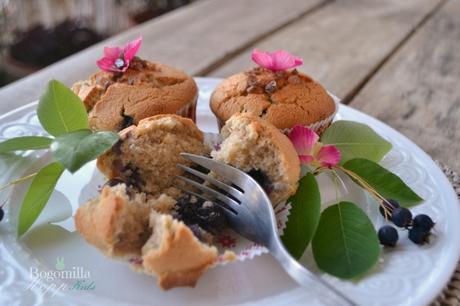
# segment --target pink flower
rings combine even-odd
[[[273,52],[269,52],[261,51],[257,49],[254,49],[251,56],[252,60],[260,66],[271,70],[275,72],[285,70],[299,66],[303,64],[302,58],[295,56],[284,50],[277,50]]]
[[[330,167],[337,165],[340,161],[341,155],[340,151],[334,145],[323,145],[319,140],[319,136],[313,131],[301,125],[296,125],[291,131],[288,136],[295,148],[299,156],[299,158],[302,164],[311,164],[315,166]]]
[[[131,60],[133,59],[141,45],[142,41],[142,36],[133,41],[129,42],[123,48],[115,47],[104,47],[104,56],[97,61],[97,66],[102,70],[108,72],[125,72],[128,68]]]

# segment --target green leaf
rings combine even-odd
[[[360,157],[361,158],[365,158],[373,161],[378,162],[391,150],[392,145],[381,137],[367,125],[351,121],[340,120],[335,122],[325,131],[321,137],[321,143],[334,145],[341,151],[341,164],[342,164],[351,159]]]
[[[349,161],[344,164],[343,167],[355,173],[372,187],[380,194],[387,199],[393,199],[399,202],[402,206],[409,207],[418,204],[424,200],[418,195],[396,175],[374,162],[361,158],[357,158]]]
[[[284,232],[281,238],[285,246],[292,256],[293,256],[297,259],[301,257],[315,233],[320,217],[320,208],[321,204],[319,188],[314,175],[311,173],[307,173],[299,182],[299,186],[296,193],[288,202],[290,201],[292,206]]]
[[[70,132],[83,129],[88,129],[89,127],[87,114],[84,105],[79,97],[63,84],[55,80],[53,80],[48,83],[47,89],[40,99],[37,110],[38,119],[45,130],[50,134],[54,136],[58,136],[64,133]]]
[[[17,137],[6,140],[0,143],[0,153],[23,150],[34,150],[45,149],[49,147],[53,139],[47,137],[35,136],[25,136],[23,137]]]
[[[34,178],[24,198],[19,212],[18,229],[18,235],[21,236],[29,229],[38,217],[48,201],[60,176],[64,172],[64,167],[58,161],[53,163],[49,164],[40,170]]]
[[[349,202],[341,202],[325,209],[321,215],[320,221],[315,235],[312,242],[312,249],[315,260],[320,269],[330,274],[340,278],[348,279],[360,276],[374,266],[379,258],[380,248],[378,238],[375,230],[367,215],[357,206],[353,203]]]
[[[82,130],[68,133],[57,136],[51,145],[51,149],[56,159],[60,162],[72,173],[76,171],[88,162],[98,157],[109,149],[118,141],[119,137],[117,133],[102,131],[104,132],[97,132],[93,133],[89,130]]]

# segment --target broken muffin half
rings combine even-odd
[[[108,256],[127,261],[137,271],[157,276],[159,286],[163,289],[181,286],[194,286],[201,275],[217,260],[218,252],[215,247],[199,239],[194,233],[191,228],[182,221],[176,219],[169,213],[173,211],[176,201],[169,196],[163,195],[155,199],[149,198],[143,193],[129,195],[125,184],[104,187],[98,199],[88,202],[78,209],[75,218],[76,228],[84,238]],[[203,237],[207,233],[200,228]]]
[[[240,113],[232,116],[225,124],[221,131],[221,135],[223,139],[219,146],[211,152],[211,156],[215,159],[233,166],[246,172],[250,175],[262,186],[274,205],[287,200],[297,189],[300,176],[300,162],[296,151],[289,139],[274,126],[267,121],[249,113]]]

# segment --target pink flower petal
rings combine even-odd
[[[124,50],[123,48],[124,59],[127,64],[126,66],[128,66],[130,61],[132,60],[138,51],[142,43],[142,36],[139,37],[133,41],[132,41],[125,45]]]
[[[295,56],[284,50],[279,50],[272,52],[261,51],[257,49],[254,49],[251,56],[252,60],[260,66],[271,70],[275,72],[285,70],[299,66],[303,64],[302,58]]]
[[[284,50],[278,50],[272,53],[272,54],[274,61],[274,65],[272,69],[272,70],[277,71],[285,70],[299,66],[303,64],[303,62],[302,58],[295,56]]]
[[[325,166],[328,167],[337,165],[340,161],[341,156],[341,152],[338,149],[338,148],[333,145],[325,145],[321,147],[316,156],[316,160],[320,163],[321,166]]]
[[[257,49],[254,49],[251,55],[251,57],[254,62],[260,66],[265,68],[272,69],[274,63],[271,54],[268,52],[261,51]]]
[[[113,61],[120,57],[121,54],[123,50],[121,48],[115,47],[104,47],[104,58],[107,58],[113,60]]]
[[[140,37],[135,40],[125,45],[123,49],[116,47],[105,47],[103,53],[104,51],[104,56],[96,62],[98,67],[102,70],[108,72],[124,72],[128,69],[130,61],[133,59],[140,47],[142,42],[142,37]],[[115,61],[120,58],[124,61],[123,67],[119,68],[115,66]]]
[[[310,155],[299,155],[299,159],[302,164],[309,164],[313,162],[314,161],[314,157]]]
[[[305,127],[300,125],[296,125],[292,129],[288,135],[289,138],[293,144],[296,150],[299,155],[311,155],[313,149],[315,145],[319,140],[319,136],[313,131]]]

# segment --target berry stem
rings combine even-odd
[[[313,173],[316,176],[322,173],[329,172],[329,173],[332,177],[331,180],[333,181],[335,190],[336,200],[337,202],[338,200],[338,187],[339,183],[340,183],[343,189],[346,190],[347,190],[346,186],[342,179],[338,174],[336,170],[331,167],[327,167],[323,166],[325,167],[319,167],[314,170]]]
[[[11,181],[7,184],[3,186],[0,187],[0,191],[1,191],[9,187],[23,182],[34,177],[38,173],[32,173],[32,174],[16,179]]]
[[[333,167],[335,168],[342,171],[343,172],[351,178],[363,188],[367,190],[376,200],[383,209],[385,213],[385,216],[391,216],[391,211],[384,204],[386,200],[382,195],[381,195],[358,175],[352,171],[349,170],[340,166],[337,165]]]
[[[330,170],[332,168],[326,167],[319,167],[317,168],[312,172],[314,176],[315,175],[316,176],[322,173],[326,170]]]

